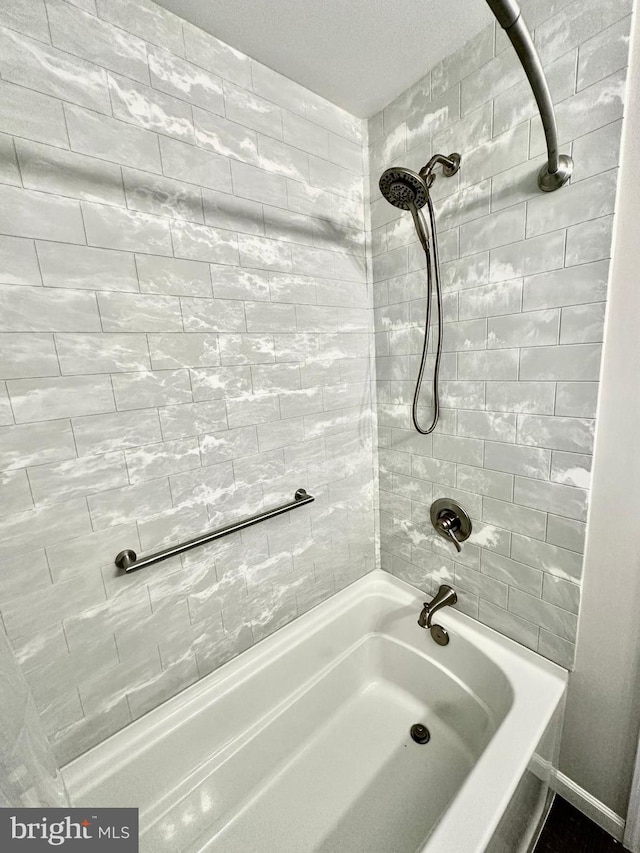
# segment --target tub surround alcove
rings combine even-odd
[[[379,567],[431,594],[443,582],[456,587],[460,611],[567,669],[574,660],[632,3],[628,0],[526,0],[521,4],[547,73],[556,109],[562,151],[573,154],[576,169],[570,185],[549,196],[538,192],[534,179],[544,159],[543,131],[523,72],[500,26],[487,26],[367,121],[350,114],[148,0],[11,0],[0,13],[0,615],[60,765],[77,757],[365,574]],[[410,411],[425,307],[423,257],[409,218],[382,200],[376,184],[383,169],[399,163],[418,170],[437,150],[462,153],[461,172],[433,188],[441,244],[445,326],[441,423],[431,438],[410,430]],[[124,578],[112,562],[124,547],[144,554],[291,499],[300,486],[316,497],[308,507]],[[459,500],[473,519],[473,534],[458,556],[429,526],[429,504],[443,495]]]

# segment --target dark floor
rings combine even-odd
[[[624,847],[576,809],[557,795],[554,803],[535,849],[533,853],[628,853]]]

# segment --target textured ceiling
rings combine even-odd
[[[318,0],[155,0],[161,5],[266,65],[360,117],[371,116],[424,74],[431,66],[459,47],[492,19],[485,0]]]

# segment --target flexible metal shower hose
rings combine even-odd
[[[424,435],[432,433],[436,426],[439,418],[439,373],[442,350],[443,323],[442,314],[442,302],[437,235],[434,210],[431,198],[427,194],[427,205],[429,213],[429,229],[431,236],[433,258],[430,253],[428,243],[423,245],[426,261],[427,283],[427,298],[424,340],[420,366],[414,396],[412,410],[412,420],[417,431]],[[428,352],[431,317],[431,303],[433,284],[433,278],[435,278],[438,319],[438,334],[432,386],[434,411],[431,423],[426,429],[420,426],[418,416],[418,402],[424,374]],[[421,218],[424,227],[425,223],[422,210],[416,210],[417,215]]]

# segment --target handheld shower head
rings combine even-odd
[[[379,181],[380,190],[385,199],[398,208],[405,210],[411,210],[412,206],[416,209],[420,209],[427,203],[428,187],[425,181],[420,175],[405,167],[394,167],[385,170]]]
[[[435,429],[439,416],[438,378],[442,347],[443,320],[442,315],[442,294],[440,281],[437,237],[435,215],[429,192],[429,188],[435,180],[434,169],[436,165],[441,165],[443,174],[449,178],[458,171],[460,164],[460,154],[454,153],[448,156],[437,154],[417,173],[405,167],[399,166],[386,169],[379,180],[379,188],[384,198],[395,207],[410,211],[416,231],[426,257],[427,284],[425,329],[422,354],[412,409],[413,422],[418,432],[424,435],[430,434]],[[434,413],[429,427],[424,428],[419,424],[418,413],[419,396],[428,353],[431,310],[432,276],[435,280],[438,315],[438,340],[434,367],[433,382]],[[427,206],[429,217],[429,228],[425,221],[421,207]],[[432,241],[431,247],[429,233]]]

